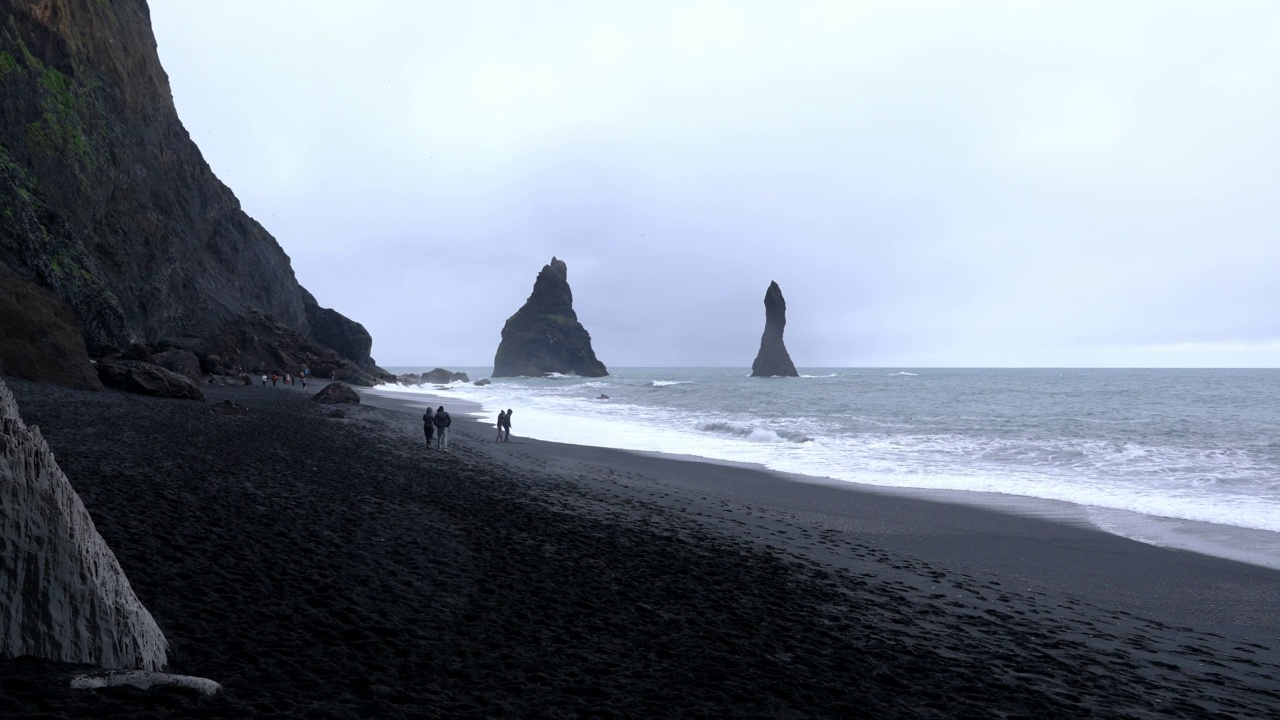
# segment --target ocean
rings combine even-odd
[[[432,394],[478,402],[491,423],[500,409],[514,408],[512,436],[755,464],[772,470],[910,492],[1081,523],[1136,540],[1280,568],[1280,370],[995,369],[886,369],[806,368],[800,378],[751,378],[746,368],[618,368],[608,377],[501,378],[484,387],[461,383],[439,386],[383,388],[401,395]],[[467,372],[473,380],[488,376],[491,368],[450,368]],[[429,368],[390,368],[396,374]]]

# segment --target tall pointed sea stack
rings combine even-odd
[[[493,377],[540,376],[551,373],[572,374],[587,377],[600,377],[608,375],[605,365],[596,358],[587,330],[580,324],[572,307],[572,293],[567,280],[567,265],[554,257],[538,274],[532,293],[526,302],[504,325],[501,341],[495,356]]]
[[[780,289],[776,282],[771,282],[764,299],[766,314],[766,322],[761,341],[760,349],[752,367],[752,377],[763,377],[774,376],[797,377],[798,373],[784,345],[783,336],[786,320],[785,316],[786,304]]]

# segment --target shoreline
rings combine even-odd
[[[874,485],[848,480],[774,470],[762,464],[698,456],[587,445],[580,445],[641,456],[735,467],[766,474],[789,481],[830,486],[856,492],[895,496],[970,507],[1072,525],[1159,548],[1188,552],[1280,571],[1280,533],[1106,508],[1062,500],[971,490],[950,490]],[[408,393],[377,388],[358,388],[362,397],[376,398],[372,405],[410,412],[427,404],[463,406],[462,413],[484,413],[481,403],[440,393],[422,392]],[[579,445],[538,439],[538,441],[574,447]]]
[[[26,422],[38,424],[137,592],[171,641],[171,671],[217,680],[227,693],[211,699],[150,693],[73,693],[65,688],[66,666],[20,660],[0,662],[0,715],[88,717],[116,712],[138,717],[361,716],[835,717],[1148,716],[1266,717],[1280,699],[1280,574],[1252,566],[1148,546],[1096,531],[966,507],[786,481],[766,472],[522,439],[496,445],[487,426],[454,423],[449,453],[425,450],[417,416],[373,405],[320,406],[292,388],[210,387],[206,404],[10,382]],[[247,416],[220,416],[207,406],[225,398],[248,407]]]

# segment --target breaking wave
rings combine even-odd
[[[802,443],[811,442],[813,439],[801,433],[768,429],[755,426],[746,426],[724,421],[698,423],[695,427],[698,431],[741,438],[751,442],[769,443],[780,442],[787,442]]]

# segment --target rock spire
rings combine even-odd
[[[759,351],[752,366],[752,377],[763,377],[774,376],[797,377],[798,373],[784,345],[783,336],[786,320],[785,316],[786,304],[780,289],[776,282],[771,282],[764,299],[766,314],[766,320]]]
[[[572,306],[572,293],[567,280],[567,267],[564,261],[554,258],[538,274],[531,294],[524,305],[507,320],[502,331],[502,338],[495,356],[493,377],[540,376],[551,373],[572,374],[587,377],[600,377],[608,375],[605,365],[595,357],[588,332],[579,322]]]

